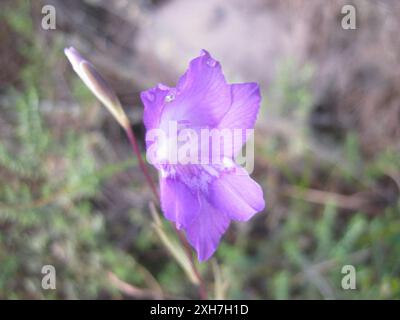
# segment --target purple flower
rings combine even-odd
[[[231,220],[247,221],[256,213],[264,209],[265,204],[262,189],[234,159],[241,149],[246,139],[234,139],[232,143],[224,141],[222,147],[209,146],[210,139],[206,138],[194,144],[192,137],[188,140],[191,147],[200,152],[206,151],[212,155],[206,157],[210,162],[191,162],[183,164],[179,155],[173,162],[170,153],[171,143],[154,137],[154,130],[167,131],[170,123],[177,123],[178,131],[187,130],[196,136],[202,129],[215,130],[240,130],[253,129],[258,114],[261,97],[257,83],[227,84],[219,63],[211,57],[209,53],[202,50],[200,56],[192,60],[188,69],[178,82],[176,88],[170,88],[161,84],[140,94],[144,105],[144,122],[147,131],[146,138],[148,157],[160,172],[160,190],[161,206],[166,218],[174,222],[177,228],[185,230],[189,243],[196,249],[200,262],[209,259],[216,249]],[[173,137],[178,148],[189,147]],[[155,156],[148,156],[151,149],[155,152]],[[167,134],[169,141],[171,136]],[[214,157],[216,150],[218,155]]]

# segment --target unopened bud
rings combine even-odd
[[[123,128],[127,129],[129,126],[129,121],[122,107],[120,102],[112,88],[96,70],[92,64],[83,57],[80,54],[75,48],[71,47],[69,48],[65,48],[64,51],[74,70],[92,92],[111,113]]]

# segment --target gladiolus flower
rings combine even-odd
[[[189,243],[195,248],[200,262],[209,259],[217,248],[221,238],[232,220],[239,221],[247,221],[256,213],[263,210],[265,205],[262,189],[234,159],[245,142],[240,139],[217,147],[209,145],[210,138],[195,141],[190,137],[188,145],[176,138],[172,138],[178,148],[184,147],[202,154],[213,153],[205,158],[210,162],[182,162],[182,153],[178,152],[178,157],[171,157],[171,135],[166,134],[168,139],[155,138],[154,130],[166,131],[171,123],[175,123],[179,134],[186,130],[196,137],[203,130],[240,130],[245,131],[254,128],[261,100],[259,86],[255,83],[227,84],[221,69],[220,63],[213,59],[209,53],[202,50],[200,56],[192,60],[187,71],[180,79],[175,89],[161,84],[140,94],[144,107],[144,123],[147,131],[146,136],[147,153],[151,150],[156,153],[147,156],[160,173],[160,196],[162,210],[166,218],[174,222],[177,228],[185,231]]]

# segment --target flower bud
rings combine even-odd
[[[64,51],[74,70],[83,81],[85,84],[100,101],[111,113],[123,128],[126,129],[129,127],[129,121],[115,93],[108,83],[104,79],[96,70],[92,64],[83,57],[80,54],[75,48],[71,47],[69,48],[65,48]]]

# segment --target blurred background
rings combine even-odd
[[[91,61],[112,85],[123,103],[143,148],[142,107],[139,92],[160,82],[173,86],[192,58],[204,47],[221,63],[228,82],[260,82],[263,98],[257,123],[254,178],[263,186],[268,207],[249,222],[231,224],[212,262],[200,265],[211,298],[248,299],[400,299],[400,73],[399,2],[387,0],[310,0],[248,0],[136,0],[70,0],[1,0],[0,9],[0,299],[83,299],[198,298],[197,290],[159,239],[149,207],[151,194],[137,165],[123,131],[106,110],[102,108],[72,69],[63,53],[64,46],[74,46]],[[53,265],[56,269],[57,290],[42,290],[42,265]],[[346,3],[356,6],[356,30],[343,30],[341,9]],[[341,285],[343,265],[353,265],[356,270],[356,290],[344,290]],[[56,29],[44,30],[42,8],[48,4],[54,6],[56,13]],[[164,231],[174,240],[170,225],[164,222]]]

